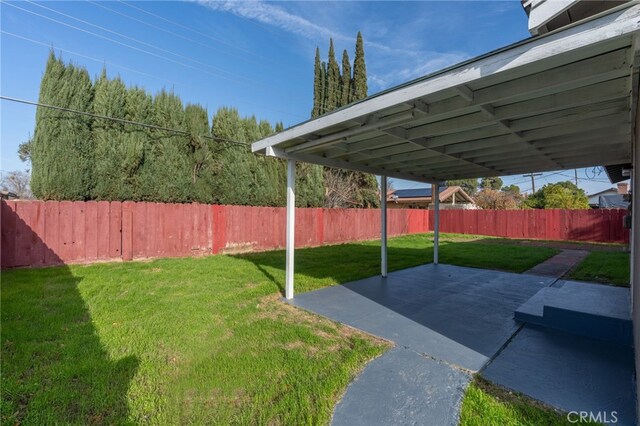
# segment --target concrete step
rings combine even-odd
[[[568,332],[574,334],[625,345],[632,346],[632,327],[630,311],[629,289],[596,284],[567,281],[560,281],[558,287],[547,287],[542,289],[515,311],[515,320]]]

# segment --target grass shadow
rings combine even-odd
[[[362,242],[309,248],[296,248],[295,256],[296,292],[305,292],[331,285],[340,284],[380,274],[380,241],[366,241]],[[558,253],[558,249],[544,247],[503,244],[475,239],[445,238],[440,243],[439,257],[441,262],[454,265],[514,272],[523,272]],[[414,234],[391,238],[388,244],[388,266],[390,272],[433,262],[432,236],[428,234]],[[251,262],[272,282],[277,286],[279,292],[284,294],[285,250],[239,254],[232,256]]]
[[[127,394],[130,382],[138,368],[139,360],[132,356],[113,361],[102,344],[92,321],[91,315],[79,290],[81,279],[73,275],[67,266],[43,269],[2,271],[0,308],[1,312],[1,359],[2,381],[0,413],[2,424],[127,424],[128,414]],[[32,242],[39,237],[33,232],[28,237]],[[46,256],[57,256],[52,251]],[[25,224],[22,228],[31,230]]]

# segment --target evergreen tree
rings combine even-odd
[[[252,177],[250,171],[248,151],[248,146],[220,142],[220,149],[214,178],[215,184],[214,202],[222,204],[234,204],[251,205],[255,197],[255,188],[251,188]],[[245,129],[238,112],[235,108],[221,107],[213,117],[212,135],[218,138],[240,142],[245,142]]]
[[[151,149],[153,131],[133,124],[125,124],[124,127],[123,143],[128,153],[126,165],[127,174],[131,191],[131,196],[130,200],[151,200],[151,198],[145,195],[141,184],[143,175],[142,171],[145,164],[145,153]],[[125,107],[125,118],[130,121],[151,124],[151,120],[153,108],[152,97],[143,89],[134,87],[127,89]]]
[[[284,126],[282,122],[277,122],[275,126],[275,131],[276,133],[284,131]]]
[[[327,112],[327,98],[328,94],[327,89],[328,84],[327,75],[327,64],[323,61],[321,65],[321,83],[322,81],[321,90],[321,102],[319,110],[319,115],[322,115]]]
[[[313,117],[317,117],[322,114],[320,113],[323,100],[323,84],[322,65],[320,57],[320,52],[317,46],[316,50],[314,66],[314,82],[313,103],[313,107],[311,115]]]
[[[328,60],[327,71],[327,80],[326,91],[327,91],[325,108],[327,112],[334,110],[339,106],[339,102],[341,98],[340,87],[340,79],[341,81],[339,65],[336,60],[333,42],[330,38],[330,43]]]
[[[213,198],[213,176],[214,170],[213,141],[206,137],[211,136],[211,129],[209,123],[207,110],[200,105],[194,104],[188,104],[185,108],[184,112],[185,122],[185,127],[189,134],[189,143],[188,147],[189,151],[191,172],[191,180],[193,199],[199,202],[208,203],[212,202]]]
[[[90,198],[93,181],[92,177],[94,153],[91,137],[91,127],[92,119],[86,116],[39,107],[36,113],[36,123],[32,151],[32,189],[35,196],[41,199],[64,200],[84,200]],[[87,71],[70,64],[66,65],[51,52],[48,59],[39,94],[39,102],[46,104],[83,111],[91,111],[93,96],[92,82]]]
[[[328,63],[320,62],[319,48],[316,49],[316,60],[314,66],[314,107],[311,114],[313,118],[367,96],[366,68],[364,62],[364,51],[362,37],[358,32],[353,79],[351,75],[351,67],[347,51],[343,50],[342,63],[342,76],[335,56],[333,41],[330,40]],[[319,195],[311,186],[311,192],[307,196],[313,205],[321,196],[324,200],[323,205],[327,207],[374,207],[379,205],[378,195],[378,185],[375,176],[364,173],[329,168],[304,170],[313,182],[322,181],[325,187],[323,196]],[[317,107],[316,100],[321,100]]]
[[[141,171],[141,190],[146,200],[166,202],[188,202],[193,200],[192,179],[189,151],[190,143],[189,137],[165,130],[153,130],[151,141],[145,152],[145,166]],[[186,131],[184,109],[180,98],[174,94],[163,90],[153,98],[153,109],[150,120],[153,124],[168,128]]]
[[[360,100],[366,97],[368,93],[367,78],[363,40],[361,32],[358,32],[356,44],[355,57],[353,71],[353,97],[352,101]]]
[[[346,48],[343,52],[342,63],[341,91],[341,98],[338,106],[343,106],[349,104],[352,98],[351,91],[351,67],[349,57]]]
[[[92,138],[95,150],[94,183],[91,198],[101,200],[128,200],[132,198],[133,192],[131,177],[138,168],[130,166],[139,163],[139,157],[127,142],[123,123],[100,119],[94,119],[92,129]],[[119,78],[111,80],[107,78],[106,69],[103,69],[102,73],[96,82],[93,109],[95,114],[122,119],[126,119],[126,105],[127,91],[125,85]],[[130,158],[132,154],[134,158]]]
[[[151,124],[183,132],[147,128],[106,119],[92,119],[55,110],[38,109],[36,136],[22,148],[25,158],[31,158],[36,176],[34,182],[41,199],[61,199],[138,200],[168,202],[219,202],[229,204],[276,206],[286,205],[286,166],[283,160],[254,155],[250,150],[250,143],[273,134],[274,129],[268,121],[258,121],[255,117],[241,118],[234,108],[220,108],[210,126],[206,109],[199,105],[183,105],[179,97],[163,90],[154,97],[139,88],[127,88],[119,78],[109,80],[105,69],[96,80],[94,89],[86,71],[64,64],[51,53],[41,88],[41,101],[135,122]],[[298,206],[319,207],[323,202],[322,167],[299,163],[298,168]],[[280,121],[276,126],[276,131],[282,131],[284,127]],[[212,140],[212,133],[222,141]],[[241,142],[236,145],[223,140]]]

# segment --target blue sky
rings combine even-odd
[[[356,34],[360,30],[364,36],[370,94],[528,37],[526,18],[519,1],[467,2],[458,1],[438,2],[222,2],[204,1],[164,2],[130,1],[93,1],[43,2],[21,1],[1,4],[1,94],[36,101],[48,51],[52,47],[66,59],[86,67],[93,77],[106,65],[109,75],[120,75],[127,84],[140,86],[154,93],[165,87],[174,90],[186,102],[203,104],[212,115],[220,106],[235,106],[244,115],[253,115],[289,126],[308,119],[312,104],[313,61],[316,45],[326,58],[329,37],[333,37],[339,62],[343,48],[347,49],[352,60]],[[28,168],[16,155],[17,146],[33,132],[35,107],[1,101],[2,171]],[[590,193],[610,186],[604,174],[596,175],[590,170],[579,170],[580,186]],[[537,177],[537,185],[573,178],[573,170]],[[524,191],[530,189],[530,180],[517,176],[505,179],[505,183],[518,183]],[[414,188],[422,184],[394,181],[395,188]]]

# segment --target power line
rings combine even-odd
[[[142,49],[96,33],[86,30],[41,14],[22,8],[10,3],[5,2],[4,4],[9,6],[54,22],[68,27],[94,36],[117,44],[167,61],[202,72],[213,76],[232,80],[224,75],[215,74],[205,69],[178,61],[159,54]]]
[[[215,38],[213,38],[199,31],[194,30],[181,24],[135,6],[133,6],[123,1],[119,2],[123,4],[167,22],[209,38],[222,44],[229,45],[229,44]],[[196,41],[190,38],[183,36],[172,31],[168,31],[130,16],[106,7],[88,0],[90,3],[131,19],[141,22],[154,28],[160,29],[160,30],[194,42],[210,48],[210,46]],[[269,88],[264,84],[255,80],[253,80],[243,76],[243,78],[261,86],[264,88]],[[338,96],[342,96],[342,91],[334,89],[331,93]],[[273,59],[257,55],[262,59],[273,61]],[[253,54],[253,52],[248,51],[246,52]],[[270,92],[276,92],[270,89],[269,89]],[[254,23],[252,20],[248,22]]]
[[[184,25],[138,7],[121,0],[117,0],[126,6],[139,11],[146,14],[162,20],[189,31],[193,33],[198,34],[205,37],[224,45],[240,50],[264,60],[275,62],[272,58],[265,57],[249,50],[243,49],[239,46],[228,43],[225,41],[211,36],[205,33],[196,30]]]
[[[282,95],[259,81],[242,76],[239,76],[244,82],[222,75],[213,73],[202,68],[181,62],[140,48],[87,30],[55,19],[9,3],[4,3],[12,7],[42,18],[94,36],[155,57],[217,77],[223,78],[231,81],[235,81],[245,85],[251,83],[259,85],[264,90]],[[51,11],[58,14],[119,36],[150,47],[196,63],[201,64],[222,73],[237,75],[232,73],[194,59],[139,40],[121,33],[114,31],[86,21],[33,2],[30,0],[25,0],[34,5]],[[331,92],[337,96],[341,96],[342,92],[338,89]],[[293,116],[302,117],[298,114],[286,113]],[[126,4],[131,7],[139,8]]]
[[[30,42],[39,45],[41,45],[50,49],[52,48],[59,51],[64,52],[80,57],[101,63],[106,64],[120,68],[125,70],[143,75],[170,83],[173,85],[183,85],[183,83],[176,83],[170,80],[157,76],[141,71],[124,66],[116,63],[106,61],[106,60],[89,56],[76,52],[62,48],[54,46],[51,44],[35,40],[16,34],[2,30],[0,30],[0,33],[4,34]]]
[[[141,23],[147,26],[171,35],[181,38],[190,42],[195,43],[206,48],[216,51],[220,51],[229,54],[234,54],[232,53],[212,46],[212,45],[204,43],[200,41],[166,29],[137,18],[119,11],[110,8],[105,6],[99,2],[94,1],[90,0],[86,0],[88,3],[124,17],[131,20]],[[248,59],[242,55],[237,55],[236,56],[242,59]],[[229,45],[229,46],[233,47],[237,49],[237,46]],[[257,63],[255,60],[251,60],[252,62]]]
[[[204,69],[160,55],[119,41],[72,25],[55,19],[17,6],[9,3],[2,3],[7,5],[31,14],[71,28],[94,36],[143,53],[186,67],[217,77],[218,77],[233,81],[233,80],[227,77],[212,73]],[[292,116],[302,118],[301,115],[274,109],[274,111],[280,112]],[[262,88],[262,90],[266,90],[262,84],[258,83]],[[271,92],[276,93],[274,90],[268,90]],[[250,103],[255,105],[255,103],[249,102]]]
[[[160,51],[198,64],[224,74],[236,75],[238,74],[233,73],[198,60],[172,51],[144,41],[131,37],[127,35],[101,26],[90,22],[56,10],[51,8],[34,2],[30,0],[26,0],[27,2],[36,6],[47,10],[98,29],[135,42],[140,44]],[[240,75],[237,76],[241,78],[253,83],[262,84],[260,83]],[[21,10],[28,11],[27,9],[23,9]]]
[[[24,104],[47,108],[70,113],[73,113],[99,119],[108,120],[125,124],[134,125],[146,128],[171,132],[187,136],[192,136],[190,132],[184,130],[176,129],[140,122],[97,114],[48,104],[1,95],[0,94],[0,99]],[[249,144],[224,138],[207,135],[195,135],[198,137],[204,138],[216,141],[239,145],[249,148]]]

